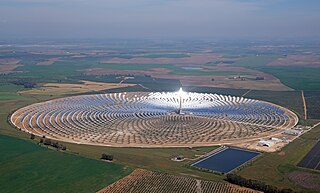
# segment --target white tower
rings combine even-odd
[[[184,94],[186,93],[181,89],[183,88],[180,88],[179,92],[178,90],[179,102],[179,108],[177,113],[180,114],[182,114],[182,105],[183,99],[182,99]]]

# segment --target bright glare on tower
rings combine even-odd
[[[183,97],[185,93],[182,88],[181,86],[178,92],[179,98],[179,105],[178,114],[183,114],[182,111],[182,107]]]

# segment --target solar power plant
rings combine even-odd
[[[303,159],[303,160],[299,162],[298,166],[312,169],[316,170],[320,170],[320,142],[318,142],[310,151]]]
[[[199,146],[230,143],[240,140],[250,140],[265,137],[279,133],[296,125],[298,118],[294,113],[282,107],[266,102],[246,98],[203,93],[185,92],[181,90],[177,92],[131,92],[75,96],[48,101],[27,106],[16,111],[11,117],[11,122],[19,129],[36,135],[68,142],[97,145],[112,146],[158,147],[166,146],[170,147],[181,146]]]

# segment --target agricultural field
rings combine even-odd
[[[266,54],[260,54],[254,55],[249,53],[254,51],[248,48],[244,48],[243,53],[236,55],[228,55],[220,51],[216,53],[206,48],[193,50],[185,53],[180,49],[170,52],[161,49],[148,51],[139,49],[131,51],[115,46],[112,51],[108,46],[104,49],[94,50],[90,47],[83,46],[83,48],[65,48],[62,46],[45,52],[41,51],[37,47],[23,48],[18,47],[10,48],[16,52],[4,52],[0,55],[2,58],[0,62],[2,66],[6,66],[11,65],[13,71],[6,74],[6,79],[15,79],[18,77],[26,79],[30,79],[35,82],[63,82],[72,83],[82,80],[87,80],[86,76],[99,76],[116,74],[129,75],[147,75],[156,78],[166,78],[180,80],[183,86],[198,86],[228,88],[287,91],[292,89],[299,90],[317,90],[319,83],[316,76],[319,72],[319,66],[317,62],[318,55],[299,54],[286,56],[277,54],[264,50]],[[265,80],[255,80],[256,77],[263,77]],[[78,76],[82,76],[81,79],[74,79]],[[262,51],[257,49],[257,53]],[[295,68],[290,68],[292,64]]]
[[[320,170],[320,142],[318,142],[310,151],[299,163],[298,166],[307,168],[316,170]]]
[[[283,57],[277,59],[268,64],[268,66],[290,66],[294,67],[298,66],[311,67],[320,67],[320,56],[316,54],[312,53],[307,53],[309,54],[290,54]]]
[[[85,93],[92,92],[96,92],[104,90],[127,87],[135,86],[135,84],[130,84],[108,83],[98,82],[86,81],[82,81],[82,82],[78,84],[56,83],[48,83],[44,84],[40,87],[29,90],[19,91],[18,94],[21,95],[59,95],[67,95]]]
[[[305,94],[305,98],[307,107],[307,114],[310,119],[320,119],[320,91],[307,91],[303,94]]]
[[[256,69],[257,68],[265,66],[275,60],[282,57],[279,55],[258,55],[254,56],[250,56],[244,57],[241,59],[232,64],[234,66],[238,66],[243,67]]]
[[[93,146],[87,145],[79,145],[72,143],[64,143],[72,152],[76,152],[83,156],[98,159],[101,155],[103,153],[113,154],[115,162],[124,165],[134,168],[141,168],[149,170],[154,171],[162,172],[174,175],[189,176],[208,180],[213,181],[223,181],[224,176],[198,170],[189,167],[189,165],[200,157],[209,153],[220,146],[206,147],[195,147],[190,149],[186,147],[174,148],[136,148],[122,147],[124,148],[114,147]],[[183,156],[185,159],[182,161],[172,161],[172,159],[179,155]]]
[[[22,97],[18,92],[19,91],[25,90],[22,86],[16,85],[14,85],[10,83],[0,83],[0,100],[10,100],[23,99],[23,95]]]
[[[234,66],[233,62],[239,58],[233,60],[224,58],[221,54],[209,53],[197,53],[196,51],[186,54],[179,53],[178,57],[171,57],[175,54],[159,54],[163,57],[156,57],[153,52],[154,57],[143,57],[149,53],[135,54],[126,53],[124,58],[122,51],[116,50],[112,52],[107,50],[94,53],[91,50],[83,51],[74,50],[73,52],[60,50],[54,50],[51,52],[42,52],[34,51],[35,48],[28,48],[26,52],[22,52],[21,48],[16,48],[15,57],[11,54],[6,55],[9,59],[13,58],[18,61],[15,68],[15,72],[7,74],[6,77],[0,77],[9,80],[14,80],[18,78],[23,78],[38,83],[51,82],[49,83],[60,82],[73,83],[82,80],[87,80],[85,76],[101,76],[118,74],[119,75],[147,75],[155,78],[180,80],[183,86],[205,86],[216,87],[239,88],[272,89],[279,90],[289,90],[291,89],[282,84],[277,78],[259,71],[239,66]],[[265,80],[256,81],[255,78],[263,76]],[[81,79],[74,78],[81,76]],[[212,66],[212,62],[217,64]]]
[[[41,147],[33,142],[31,142],[3,135],[0,135],[0,150],[1,154],[0,161],[0,184],[1,192],[43,192],[44,189],[47,192],[94,192],[102,188],[106,185],[110,184],[127,175],[133,170],[131,168],[112,163],[105,163],[101,161],[95,160],[66,153],[58,152],[55,150]]]
[[[281,82],[287,86],[296,90],[300,90],[313,91],[320,90],[320,79],[319,75],[320,71],[320,67],[313,68],[309,67],[285,67],[271,67],[267,66],[269,67],[262,67],[258,69],[260,70],[267,73],[272,74],[276,77],[281,80]]]
[[[238,186],[220,182],[215,182],[193,179],[195,178],[188,178],[179,176],[175,176],[161,173],[157,172],[148,171],[148,170],[137,169],[132,173],[124,178],[114,183],[99,191],[98,193],[125,193],[129,192],[142,193],[154,192],[155,193],[161,193],[165,192],[168,193],[181,192],[200,193],[198,192],[206,193],[210,193],[214,192],[219,193],[253,193],[258,191],[256,191]]]

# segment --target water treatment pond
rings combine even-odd
[[[217,172],[226,173],[227,173],[237,168],[260,154],[259,152],[251,151],[242,149],[227,147],[217,151],[211,155],[192,164],[191,165],[199,168]]]

